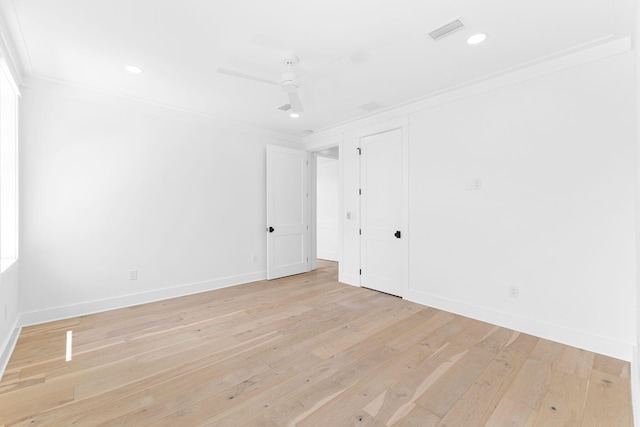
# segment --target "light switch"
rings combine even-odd
[[[467,191],[480,191],[482,188],[482,180],[479,178],[475,178],[477,179],[473,179],[467,180]]]

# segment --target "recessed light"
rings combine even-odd
[[[467,39],[467,43],[470,45],[475,45],[483,42],[487,37],[488,36],[484,33],[479,33],[471,36]]]
[[[299,114],[297,113],[290,113],[289,117],[290,116],[292,118],[298,118],[299,116]]]
[[[128,71],[135,74],[139,74],[143,73],[143,69],[139,67],[131,65],[126,65],[125,68]]]

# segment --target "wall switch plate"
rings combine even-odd
[[[467,191],[480,191],[482,188],[482,179],[478,178],[473,179],[467,180],[466,187]]]
[[[518,298],[519,294],[519,288],[516,286],[510,286],[509,289],[509,297],[514,298]]]
[[[130,280],[137,280],[137,270],[133,270],[131,271],[130,272]]]
[[[255,253],[252,257],[252,261],[253,263],[257,263],[259,259],[258,255],[256,254]]]

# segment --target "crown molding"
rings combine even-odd
[[[313,146],[320,145],[322,141],[355,129],[372,125],[378,122],[409,116],[413,113],[456,100],[492,91],[499,88],[522,82],[613,56],[632,51],[632,39],[628,36],[615,39],[613,34],[600,39],[530,61],[442,90],[430,94],[395,106],[321,129],[303,138],[305,146]]]
[[[41,76],[24,76],[22,85],[25,89],[57,94],[63,96],[121,108],[127,108],[149,114],[199,123],[219,128],[268,137],[299,147],[302,143],[302,136],[298,134],[289,132],[283,130],[270,128],[190,109],[134,97],[90,87],[74,84],[64,81]]]

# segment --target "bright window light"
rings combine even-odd
[[[487,37],[488,36],[484,33],[480,33],[473,35],[467,39],[467,43],[470,45],[474,45],[484,42]]]
[[[1,261],[0,266],[3,271],[18,258],[18,106],[19,92],[5,61],[0,59],[0,257]]]
[[[72,359],[72,331],[67,331],[66,344],[66,361],[71,361]]]

